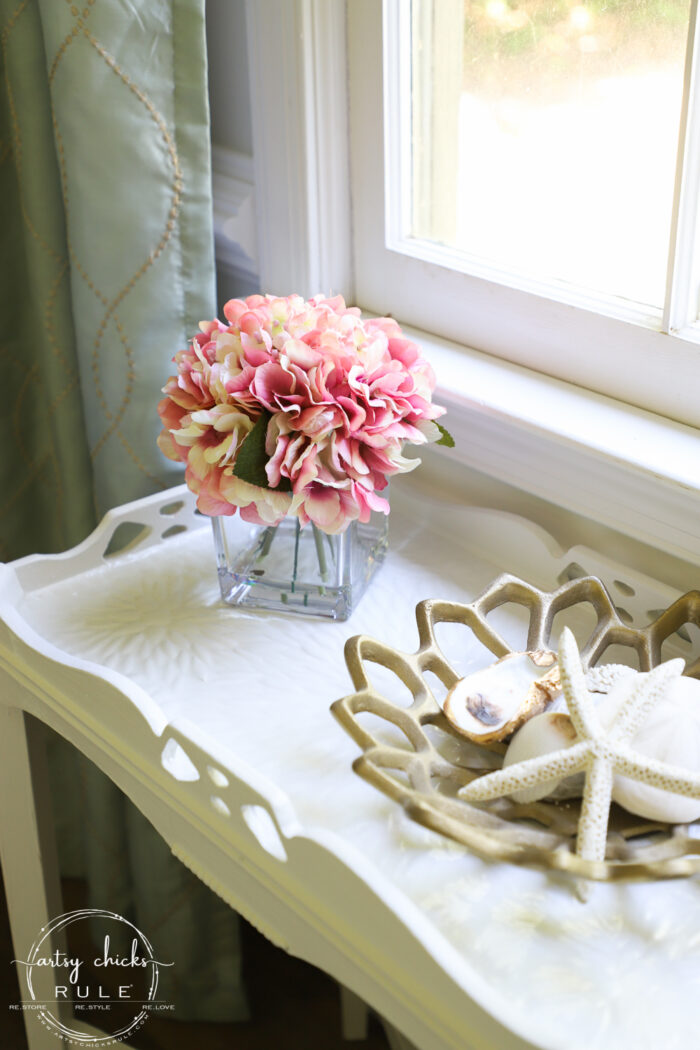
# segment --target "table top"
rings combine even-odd
[[[623,600],[636,616],[669,604],[677,592],[582,549],[562,552],[543,530],[515,516],[453,503],[433,506],[414,481],[395,496],[388,559],[348,623],[326,623],[230,609],[220,603],[209,522],[193,515],[190,496],[183,488],[123,508],[75,552],[56,557],[32,557],[5,567],[0,580],[0,660],[30,669],[38,658],[109,683],[114,690],[111,708],[94,707],[89,689],[81,690],[75,709],[133,751],[139,733],[166,741],[162,764],[187,780],[187,740],[212,757],[213,782],[224,786],[229,770],[250,779],[269,802],[284,843],[305,835],[325,844],[413,934],[451,981],[523,1042],[553,1050],[684,1049],[693,1043],[700,1020],[700,878],[595,884],[587,903],[580,902],[567,878],[532,868],[489,862],[409,820],[399,807],[351,772],[357,749],[329,713],[329,704],[353,689],[342,657],[349,636],[366,633],[411,653],[418,646],[414,605],[428,596],[469,602],[502,570],[550,590],[572,562],[635,591]],[[459,669],[471,670],[490,662],[482,646],[463,628],[451,625],[442,638]],[[146,522],[148,539],[105,560],[101,555],[115,525],[124,520]],[[523,623],[512,611],[502,609],[499,626],[506,637],[522,637]],[[212,804],[224,821],[227,809],[222,790]],[[268,851],[280,848],[273,828]]]

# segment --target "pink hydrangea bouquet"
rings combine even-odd
[[[398,324],[391,318],[363,319],[356,308],[347,308],[342,297],[256,296],[228,301],[223,310],[227,321],[205,321],[189,347],[175,355],[177,374],[168,379],[158,410],[164,427],[158,442],[166,457],[186,463],[186,482],[198,496],[197,505],[207,516],[232,515],[238,510],[243,520],[273,527],[289,514],[297,516],[302,527],[310,522],[326,534],[343,532],[352,521],[367,522],[372,511],[389,512],[389,502],[381,495],[392,475],[412,470],[420,461],[403,457],[404,444],[453,443],[437,419],[445,410],[431,402],[436,378],[415,344],[404,337]]]

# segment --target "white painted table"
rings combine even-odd
[[[535,870],[490,863],[408,821],[398,807],[358,778],[350,769],[357,749],[328,713],[329,703],[352,690],[342,654],[346,637],[365,632],[410,651],[418,644],[413,609],[426,596],[470,600],[504,568],[550,590],[570,562],[634,588],[623,604],[641,622],[677,594],[580,549],[563,553],[540,529],[512,516],[462,506],[431,508],[415,481],[404,486],[412,513],[396,490],[389,558],[350,622],[341,625],[235,612],[219,603],[209,523],[195,515],[185,488],[127,506],[110,515],[82,546],[61,556],[26,558],[0,570],[0,788],[0,841],[13,936],[18,947],[31,944],[41,924],[60,911],[52,842],[27,712],[59,732],[110,776],[150,820],[185,864],[273,941],[326,971],[379,1011],[422,1050],[627,1050],[673,1050],[695,1046],[700,1021],[700,880],[598,885],[584,906],[564,880]],[[106,559],[102,555],[117,524],[138,521],[150,530],[138,546]],[[464,669],[485,663],[483,649],[465,632],[452,638]],[[56,1046],[55,1037],[31,1024],[30,1050]],[[500,627],[506,634],[522,629],[502,610]]]

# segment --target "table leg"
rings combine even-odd
[[[43,926],[63,912],[55,839],[53,831],[43,726],[19,709],[0,706],[0,854],[15,958],[25,959]],[[57,1036],[45,1028],[36,1016],[27,1010],[24,1015],[28,1050],[56,1050]],[[22,1000],[31,1001],[27,989],[23,966],[17,965]],[[52,943],[51,950],[64,950],[63,943]]]
[[[352,1041],[366,1040],[368,1033],[369,1010],[364,1001],[347,988],[340,986],[341,1017],[341,1028],[343,1040]]]
[[[409,1040],[392,1025],[387,1021],[383,1019],[382,1022],[385,1034],[389,1043],[391,1050],[417,1050],[414,1044]]]

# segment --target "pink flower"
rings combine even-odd
[[[203,323],[191,346],[174,357],[178,373],[168,380],[158,408],[164,427],[158,442],[165,456],[185,462],[187,483],[197,492],[199,509],[211,514],[231,514],[238,508],[244,519],[273,525],[287,514],[297,514],[303,526],[309,522],[328,533],[342,532],[352,520],[367,521],[373,510],[388,513],[389,504],[380,494],[391,475],[414,469],[420,461],[403,457],[403,446],[437,440],[441,433],[433,421],[445,411],[431,402],[436,379],[430,366],[392,318],[362,319],[358,310],[347,307],[342,299],[258,296],[228,302],[223,309],[227,324],[216,320]],[[241,448],[256,426],[264,428],[242,456]]]
[[[276,491],[259,487],[226,473],[220,487],[221,493],[232,507],[232,511],[238,506],[242,519],[252,523],[266,525],[276,525],[291,511],[292,497],[289,493]]]

